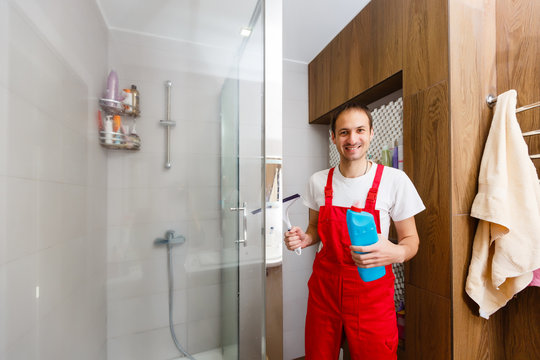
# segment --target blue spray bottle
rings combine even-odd
[[[377,231],[373,215],[353,205],[350,209],[347,210],[346,217],[347,226],[352,245],[359,246],[365,246],[375,244],[378,240]],[[368,268],[357,268],[360,276],[364,282],[368,282],[379,279],[385,275],[386,271],[384,266],[378,266],[380,267]]]

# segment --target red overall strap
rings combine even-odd
[[[328,173],[327,182],[324,190],[325,200],[325,206],[328,207],[332,206],[333,191],[332,188],[332,181],[334,170],[336,168],[331,168]]]
[[[379,186],[384,168],[384,166],[380,164],[377,164],[377,168],[376,172],[371,189],[369,191],[365,202],[364,211],[371,212],[373,215],[375,211],[375,207],[378,191]]]

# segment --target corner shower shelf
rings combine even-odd
[[[99,104],[101,108],[106,114],[113,115],[129,116],[134,118],[139,117],[140,113],[139,109],[135,108],[131,105],[122,103],[123,102],[110,99],[100,98],[99,100]],[[131,109],[131,111],[127,112],[126,109]]]
[[[104,130],[99,130],[99,137],[100,145],[108,149],[119,150],[139,150],[141,146],[141,141],[139,137],[131,135],[132,134],[127,135],[121,132],[108,132]],[[139,117],[140,113],[139,108],[133,108],[132,105],[124,104],[123,102],[114,100],[101,98],[99,101],[100,106],[105,115],[119,115],[133,118],[133,122],[135,122],[135,118]],[[130,109],[132,111],[125,111]]]
[[[107,132],[103,131],[99,131],[99,138],[101,146],[109,149],[120,150],[139,150],[141,145],[139,138],[134,138],[133,136],[124,134],[119,132]],[[110,139],[110,143],[106,142]]]

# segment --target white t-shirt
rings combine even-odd
[[[390,218],[397,222],[411,217],[424,210],[425,206],[411,181],[403,171],[389,167],[385,167],[380,182],[375,209],[379,210],[382,236],[388,237],[390,222]],[[369,190],[372,186],[378,164],[373,163],[370,169],[365,175],[354,178],[346,178],[339,172],[339,165],[335,168],[332,181],[333,195],[332,206],[348,207],[358,202],[362,209],[365,205],[365,201]],[[325,169],[314,174],[310,178],[306,193],[302,196],[304,204],[315,211],[319,211],[320,206],[325,205],[324,189],[326,185],[329,169]]]

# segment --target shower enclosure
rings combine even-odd
[[[75,7],[70,0],[0,0],[0,211],[0,359],[160,360],[181,358],[169,330],[168,257],[166,247],[155,244],[155,239],[177,236],[185,241],[172,246],[172,324],[180,345],[197,360],[265,359],[265,241],[266,227],[265,166],[268,153],[268,125],[275,121],[280,132],[280,116],[268,116],[269,107],[281,109],[281,95],[267,86],[279,82],[281,65],[281,52],[265,53],[272,38],[281,49],[281,1],[245,0],[161,1],[80,0]],[[135,129],[141,140],[141,150],[114,150],[99,146],[98,112],[110,69],[117,72],[121,89],[136,85],[140,95],[140,117],[121,117],[127,133]],[[176,123],[170,129],[170,151],[167,147],[168,136],[160,121],[167,119],[167,81],[171,84],[170,120]],[[163,166],[170,154],[170,169]],[[267,27],[275,27],[271,37]]]

